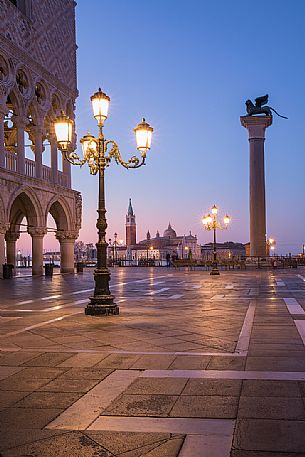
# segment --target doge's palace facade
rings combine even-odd
[[[76,75],[75,6],[74,0],[0,0],[0,274],[2,274],[2,264],[6,262],[16,265],[16,242],[20,235],[22,221],[26,218],[26,229],[32,239],[32,253],[33,275],[41,275],[43,271],[43,239],[47,231],[47,217],[50,212],[56,223],[56,236],[60,243],[61,255],[61,272],[74,272],[74,243],[80,229],[82,205],[80,193],[71,189],[71,173],[70,164],[64,160],[61,172],[59,170],[57,145],[53,125],[54,118],[63,110],[74,119],[74,104],[77,96]],[[47,148],[51,158],[48,166],[43,163]],[[33,157],[27,157],[27,147]]]

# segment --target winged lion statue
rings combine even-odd
[[[245,103],[246,105],[246,110],[249,116],[261,114],[265,114],[267,116],[272,116],[272,111],[276,113],[279,117],[283,118],[288,119],[288,118],[279,114],[276,110],[271,107],[266,105],[268,102],[269,95],[267,93],[266,95],[258,97],[255,100],[255,106],[253,103],[249,98]]]

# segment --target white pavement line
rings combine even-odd
[[[194,289],[200,289],[201,287],[201,285],[195,285],[191,287]]]
[[[151,291],[150,292],[143,294],[146,295],[154,295],[159,294],[168,290],[170,289],[168,288],[160,288],[162,289]]]
[[[3,322],[7,322],[12,320],[21,319],[23,318],[21,316],[15,317],[8,317],[0,316],[0,323],[1,321]]]
[[[95,289],[91,288],[89,289],[84,289],[79,291],[71,292],[70,295],[74,295],[81,294],[88,292],[90,292]]]
[[[4,338],[10,336],[14,336],[18,334],[23,333],[27,331],[47,325],[47,324],[62,320],[65,318],[70,317],[83,312],[84,311],[80,310],[69,314],[58,317],[57,318],[46,321],[27,327],[11,332],[1,335],[0,334],[0,338]]]
[[[305,282],[305,277],[303,277],[303,276],[299,274],[296,276]]]
[[[179,453],[178,457],[192,457],[196,456],[205,457],[230,457],[231,449],[233,438],[233,425],[232,427],[232,432],[227,434],[222,434],[223,429],[217,434],[207,434],[197,435],[191,434],[186,436],[182,447]],[[217,418],[214,422],[218,422]]]
[[[283,298],[284,301],[290,314],[297,315],[304,315],[305,313],[304,309],[303,309],[295,298]]]
[[[238,340],[236,347],[235,352],[246,355],[248,351],[250,340],[251,333],[253,325],[255,311],[256,305],[254,301],[251,301],[247,310],[244,321]]]
[[[301,381],[305,380],[305,372],[280,372],[248,371],[228,371],[222,370],[218,371],[214,370],[146,370],[139,376],[142,378],[179,378],[202,379],[223,379],[256,380],[287,380]]]
[[[41,300],[44,301],[50,300],[52,299],[56,299],[61,297],[61,294],[57,295],[54,295],[46,297],[42,297]]]
[[[184,296],[181,294],[177,294],[173,295],[167,298],[170,299],[178,299]]]
[[[299,333],[302,339],[304,346],[305,344],[305,321],[303,320],[294,320],[294,322]]]
[[[286,286],[286,285],[283,281],[279,280],[277,281],[276,282],[276,286]]]
[[[153,433],[173,433],[199,435],[229,436],[233,434],[235,420],[225,419],[173,418],[143,417],[106,416],[100,416],[87,430],[117,431]],[[201,457],[202,454],[193,454],[193,457]]]
[[[226,289],[230,289],[228,290],[234,289],[234,285],[232,284],[228,284],[225,288]]]
[[[26,367],[17,367],[1,366],[0,369],[0,380],[2,380],[10,376],[19,372]]]
[[[46,427],[48,429],[85,430],[101,413],[105,409],[109,406],[111,402],[123,392],[137,378],[141,371],[133,370],[117,370],[111,374],[92,389],[67,409]]]

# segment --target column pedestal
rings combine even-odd
[[[272,123],[272,116],[240,116],[242,126],[246,127],[249,135],[250,153],[250,180],[249,184],[250,196],[250,256],[266,256],[266,216],[265,193],[264,149],[265,131]]]

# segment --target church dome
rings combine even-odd
[[[172,228],[170,223],[169,222],[168,228],[164,231],[163,236],[163,237],[168,238],[176,238],[177,236],[175,230]]]

